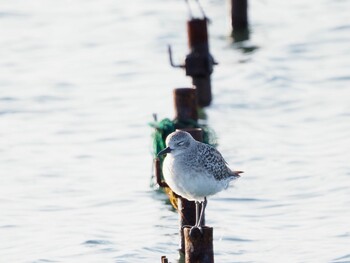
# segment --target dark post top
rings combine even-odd
[[[192,120],[197,121],[198,119],[197,106],[197,98],[196,89],[194,88],[178,88],[173,91],[174,98],[175,114],[175,118],[179,120],[180,121]]]
[[[203,49],[202,52],[209,52],[208,43],[208,42],[207,19],[203,18],[205,19],[192,19],[188,21],[187,20],[188,41],[189,48],[193,51],[201,51],[197,49]]]

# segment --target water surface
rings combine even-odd
[[[172,88],[191,86],[183,71],[170,68],[167,58],[167,44],[173,44],[174,59],[180,62],[188,52],[185,27],[187,12],[183,1],[127,1],[42,1],[26,2],[14,0],[2,3],[0,10],[0,71],[0,259],[5,262],[157,262],[165,254],[173,263],[178,259],[177,215],[167,203],[165,196],[149,187],[152,172],[151,129],[147,124],[155,111],[160,118],[173,117]],[[208,225],[214,227],[215,261],[223,262],[350,262],[349,192],[350,184],[350,102],[350,25],[348,1],[295,1],[288,3],[272,0],[250,2],[251,39],[235,45],[228,37],[229,33],[226,1],[214,0],[202,3],[212,21],[209,27],[211,53],[219,63],[212,76],[214,102],[206,110],[208,124],[216,131],[219,142],[218,148],[233,168],[244,170],[245,174],[234,186],[210,199],[206,216]]]

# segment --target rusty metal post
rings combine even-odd
[[[248,0],[231,0],[231,20],[232,32],[232,36],[236,42],[241,41],[243,41],[249,39],[248,20]]]
[[[181,121],[192,120],[197,121],[198,119],[197,106],[197,92],[195,88],[178,88],[173,91],[174,98],[175,114],[175,118]]]
[[[202,231],[197,231],[191,234],[190,233],[191,227],[184,227],[185,247],[185,263],[214,263],[213,235],[213,228],[209,227],[203,226]]]
[[[210,75],[212,74],[213,70],[213,65],[217,63],[215,63],[213,57],[209,54],[208,34],[207,25],[208,21],[206,17],[202,19],[192,19],[187,22],[188,42],[189,47],[191,51],[189,55],[186,56],[185,65],[186,75],[191,76],[193,85],[197,88],[198,104],[201,107],[209,106],[212,100],[211,85]]]

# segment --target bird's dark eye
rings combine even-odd
[[[178,141],[177,146],[181,146],[185,143],[182,141],[180,142],[179,143]]]

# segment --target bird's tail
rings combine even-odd
[[[232,176],[236,178],[239,178],[241,173],[245,173],[242,171],[232,171]]]

